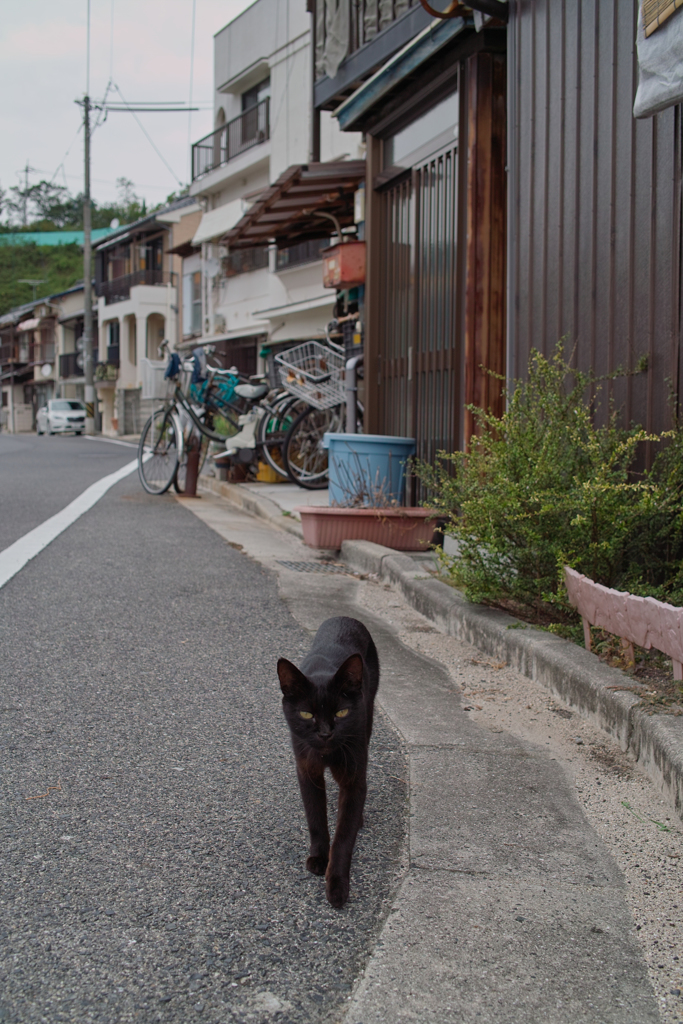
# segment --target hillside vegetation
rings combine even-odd
[[[40,246],[33,243],[22,245],[0,245],[0,316],[14,307],[31,301],[33,294],[32,285],[19,283],[19,279],[45,280],[37,289],[38,298],[68,289],[83,278],[83,250],[77,243],[54,246]]]

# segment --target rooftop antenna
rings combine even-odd
[[[31,285],[33,292],[32,297],[32,301],[35,302],[37,298],[37,286],[43,283],[47,283],[47,279],[18,279],[18,283],[25,283]]]

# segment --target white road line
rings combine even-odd
[[[115,472],[104,477],[89,487],[78,497],[58,513],[22,537],[0,553],[0,589],[32,559],[95,504],[111,487],[137,469],[138,460],[136,459]]]
[[[129,447],[136,449],[138,448],[138,444],[133,443],[110,438],[106,438],[99,436],[84,435],[85,440],[109,443]]]

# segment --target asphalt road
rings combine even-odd
[[[351,899],[341,913],[326,904],[323,881],[305,872],[306,833],[274,668],[278,655],[299,659],[311,640],[278,596],[274,574],[243,555],[173,499],[146,496],[134,475],[117,485],[0,590],[0,762],[3,778],[0,819],[0,1022],[102,1021],[318,1022],[338,1020],[395,893],[405,834],[406,753],[381,715],[373,738],[368,809],[354,860]],[[91,483],[130,461],[133,450],[81,438],[2,438],[0,442],[0,550],[64,506]]]
[[[136,457],[135,446],[69,435],[41,436],[26,434],[13,436],[0,432],[0,551],[62,509],[98,479],[117,470]]]

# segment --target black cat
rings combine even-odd
[[[372,730],[374,701],[379,682],[379,663],[375,645],[366,627],[360,621],[347,617],[333,617],[321,625],[314,639],[312,648],[299,669],[287,659],[279,659],[277,669],[283,695],[283,709],[290,729],[300,789],[310,832],[310,853],[305,866],[315,875],[325,874],[327,899],[334,907],[341,908],[348,898],[350,865],[357,833],[363,822],[363,809],[367,793],[366,774],[369,742]],[[327,766],[340,787],[336,832],[330,849],[324,772]]]

